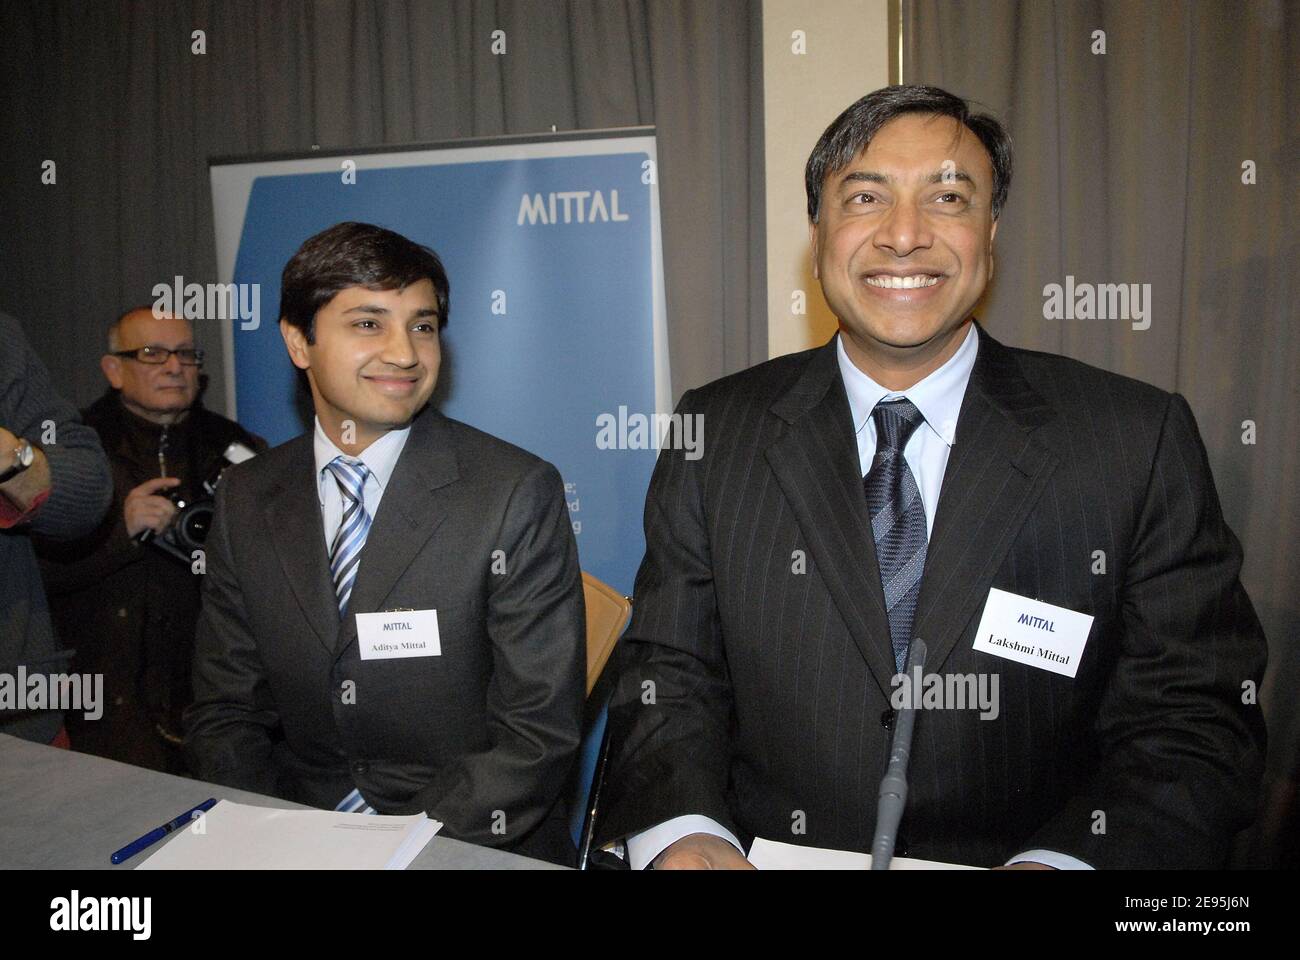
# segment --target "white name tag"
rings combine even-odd
[[[994,588],[990,592],[976,634],[973,649],[1074,678],[1076,674],[1094,617]]]
[[[362,660],[439,656],[441,652],[437,615],[437,610],[422,610],[356,614],[360,655]]]

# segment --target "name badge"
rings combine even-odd
[[[359,647],[361,659],[366,660],[437,656],[441,655],[437,610],[415,610],[356,614]]]
[[[1094,617],[994,588],[990,592],[976,634],[973,649],[1073,678],[1076,674]]]

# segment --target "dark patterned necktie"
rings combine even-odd
[[[896,669],[902,673],[910,640],[927,548],[926,516],[917,483],[904,458],[904,449],[909,437],[924,420],[917,408],[907,399],[878,403],[872,414],[876,429],[877,443],[873,462],[864,482],[889,624]]]

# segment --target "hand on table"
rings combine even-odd
[[[712,834],[704,833],[695,833],[679,839],[663,851],[654,863],[656,869],[733,869],[737,870],[756,869],[730,842]]]
[[[999,866],[991,869],[998,870],[1055,870],[1056,868],[1041,863],[1030,861],[1024,861],[1009,865]]]

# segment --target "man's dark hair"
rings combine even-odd
[[[393,231],[370,224],[349,221],[337,224],[307,239],[284,267],[281,283],[280,317],[301,330],[309,343],[314,343],[314,321],[317,311],[344,289],[357,286],[373,290],[399,290],[425,279],[431,280],[436,294],[439,330],[448,322],[449,284],[445,269],[435,252]]]
[[[997,119],[987,114],[972,114],[966,101],[937,87],[922,85],[892,85],[869,93],[842,112],[824,132],[812,152],[806,165],[805,176],[809,218],[815,223],[818,218],[822,188],[828,176],[847,167],[886,123],[904,114],[926,114],[952,117],[975,134],[988,152],[993,170],[992,218],[997,220],[1006,200],[1012,172],[1012,149],[1009,135]]]

